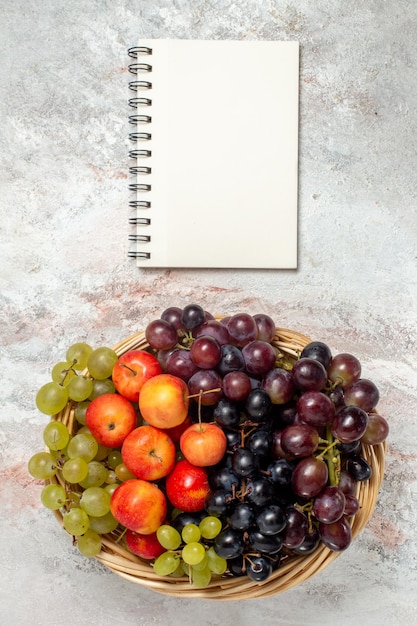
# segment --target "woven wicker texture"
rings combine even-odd
[[[240,577],[225,576],[213,578],[209,586],[203,589],[198,589],[191,586],[187,578],[162,577],[155,574],[151,565],[133,554],[125,547],[120,531],[116,531],[103,536],[103,548],[95,558],[116,574],[134,583],[142,585],[157,592],[173,596],[213,599],[222,601],[262,598],[283,592],[306,581],[323,570],[343,553],[331,551],[322,544],[312,555],[287,557],[283,559],[280,567],[263,583],[254,582],[246,576]],[[373,446],[363,446],[363,456],[372,467],[372,475],[369,481],[358,483],[357,494],[360,505],[360,509],[351,522],[353,540],[362,531],[372,514],[376,504],[379,490],[383,479],[386,443]],[[296,359],[305,345],[312,341],[307,337],[292,330],[277,328],[273,343],[287,360]],[[131,336],[113,348],[120,355],[132,349],[144,349],[148,346],[143,332]],[[71,433],[76,427],[73,404],[69,403],[65,409],[54,418],[66,423]],[[62,514],[60,510],[53,512],[62,526]],[[61,481],[60,475],[53,481]]]

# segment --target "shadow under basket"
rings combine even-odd
[[[155,574],[152,565],[133,554],[125,547],[121,530],[117,529],[112,533],[102,536],[103,546],[101,551],[95,558],[114,573],[132,582],[169,596],[189,598],[201,598],[226,601],[265,598],[288,590],[308,580],[323,570],[342,554],[329,549],[322,544],[311,554],[306,556],[290,556],[283,558],[280,567],[265,581],[261,583],[252,581],[248,576],[236,577],[226,574],[213,578],[209,585],[203,589],[193,587],[187,578],[162,577]],[[368,522],[375,508],[384,473],[386,446],[385,442],[374,446],[363,445],[362,455],[372,468],[372,476],[368,481],[358,482],[356,494],[360,505],[359,512],[351,519],[352,541],[356,538]],[[286,360],[295,361],[304,347],[313,340],[295,331],[277,327],[273,343]],[[113,347],[119,356],[132,349],[144,349],[148,348],[144,332],[139,332]],[[69,403],[65,409],[53,418],[66,424],[73,435],[78,425],[74,417],[74,403]],[[62,527],[63,524],[62,512],[60,510],[53,512]],[[59,476],[52,481],[62,481]]]

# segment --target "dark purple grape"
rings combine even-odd
[[[292,474],[294,469],[294,464],[289,461],[285,459],[278,459],[270,462],[267,467],[266,471],[270,480],[276,485],[282,487],[288,487],[291,483]]]
[[[157,358],[159,362],[163,368],[164,370],[166,367],[166,363],[169,356],[179,348],[173,347],[167,350],[159,350],[157,353]]]
[[[354,479],[350,473],[346,470],[342,470],[340,473],[338,487],[344,492],[345,496],[349,494],[355,494],[356,490],[356,483]]]
[[[337,450],[339,450],[342,454],[347,455],[359,452],[361,449],[361,442],[360,440],[356,440],[349,443],[337,443],[336,446]]]
[[[286,526],[282,538],[284,546],[290,549],[296,548],[302,544],[308,531],[309,524],[307,517],[304,512],[291,505],[285,510]]]
[[[364,458],[358,455],[354,455],[347,459],[347,470],[356,481],[365,481],[370,479],[372,475],[372,468]]]
[[[198,367],[193,362],[189,351],[179,348],[177,348],[168,355],[166,359],[165,369],[166,373],[173,375],[182,379],[186,382],[198,371]]]
[[[368,414],[362,409],[355,406],[344,406],[334,417],[332,424],[332,435],[343,443],[350,443],[359,439],[363,436],[366,430],[368,422]]]
[[[209,336],[201,336],[196,338],[191,345],[190,351],[190,355],[193,362],[198,368],[205,369],[214,369],[220,361],[221,355],[221,349],[217,340]]]
[[[335,415],[335,406],[329,397],[320,391],[307,391],[300,396],[297,402],[296,406],[298,414],[301,420],[306,423],[317,428],[324,426],[332,422]]]
[[[294,365],[292,371],[292,379],[296,389],[303,391],[320,391],[325,387],[327,380],[327,374],[325,368],[319,361],[307,357],[298,360]]]
[[[256,517],[255,524],[263,535],[274,535],[283,531],[286,525],[286,517],[281,507],[275,504],[271,504],[261,509]]]
[[[267,556],[252,556],[248,561],[246,571],[248,577],[252,580],[256,582],[262,582],[268,579],[272,575],[273,567],[271,561]]]
[[[295,388],[291,372],[283,369],[284,368],[273,368],[265,375],[262,381],[262,387],[268,394],[273,404],[281,405],[289,402],[293,397],[295,392]]]
[[[279,459],[294,460],[294,456],[290,454],[285,452],[281,444],[281,439],[283,430],[275,430],[272,435],[272,440],[271,451],[270,455],[272,460]]]
[[[196,402],[199,402],[201,397],[201,404],[207,406],[215,405],[221,398],[223,394],[222,389],[222,380],[219,374],[214,370],[199,370],[188,380],[188,388],[191,396],[197,396],[193,398]],[[201,396],[199,392],[203,392]]]
[[[173,325],[166,321],[161,319],[157,319],[148,324],[145,330],[145,337],[150,346],[156,350],[167,350],[174,347],[178,341],[178,337],[177,332]]]
[[[177,330],[184,330],[185,327],[181,320],[182,314],[182,309],[178,307],[169,307],[163,311],[163,312],[160,318],[168,322]]]
[[[223,392],[226,397],[235,402],[241,402],[247,399],[248,396],[252,389],[251,381],[248,375],[242,371],[233,371],[226,374],[223,378]]]
[[[226,428],[237,428],[240,422],[241,416],[238,406],[233,402],[226,398],[222,398],[217,404],[214,409],[213,414],[213,418],[219,426]]]
[[[219,363],[217,369],[222,376],[224,376],[228,373],[234,371],[242,371],[245,369],[245,365],[243,357],[241,350],[237,347],[231,344],[225,344],[221,346],[221,358]]]
[[[318,341],[313,341],[305,346],[301,353],[300,358],[311,358],[319,361],[323,365],[326,370],[329,366],[332,358],[332,354],[330,349],[328,345],[322,342]]]
[[[351,526],[344,516],[340,519],[332,524],[326,524],[320,523],[318,528],[321,540],[325,546],[334,551],[342,551],[349,547],[352,539]]]
[[[263,533],[259,530],[255,529],[250,532],[247,541],[248,544],[251,549],[272,555],[280,551],[283,545],[281,537],[278,534],[274,535],[268,535]]]
[[[171,523],[174,528],[181,534],[182,530],[186,524],[194,524],[198,525],[205,516],[206,518],[206,513],[204,510],[197,512],[183,512],[176,516]]]
[[[238,502],[235,504],[231,504],[227,513],[226,518],[227,524],[232,528],[236,530],[245,531],[249,529],[253,525],[255,518],[255,511],[254,507],[250,504],[246,502]]]
[[[319,444],[319,435],[316,429],[308,424],[295,424],[285,428],[281,434],[281,446],[286,453],[298,458],[312,456],[317,449]]]
[[[227,450],[234,452],[237,449],[241,447],[242,441],[242,436],[239,430],[235,430],[227,429],[223,427],[223,431],[226,437],[227,443]],[[232,460],[232,457],[228,457],[230,458],[230,465]]]
[[[195,337],[206,336],[210,336],[216,340],[220,346],[227,344],[230,342],[229,334],[225,325],[216,320],[212,319],[211,320],[205,321],[202,325],[198,327],[194,333]]]
[[[271,410],[272,406],[270,398],[266,391],[260,388],[252,390],[246,399],[245,408],[248,415],[251,418],[258,421],[263,421],[267,417]]]
[[[246,370],[249,374],[258,375],[264,375],[274,367],[276,359],[276,350],[270,343],[258,340],[254,340],[246,344],[242,349],[242,353],[245,363]]]
[[[227,559],[227,566],[228,570],[232,576],[237,577],[246,575],[246,561],[243,555],[238,556],[231,559]]]
[[[368,412],[375,408],[378,403],[380,397],[378,388],[376,386],[372,381],[360,377],[347,387],[344,389],[344,399],[346,405],[354,405],[359,407]]]
[[[252,475],[256,472],[259,467],[259,460],[257,456],[252,452],[248,449],[244,448],[238,448],[233,452],[232,463],[232,469],[235,474],[240,477],[247,477]]]
[[[282,405],[276,406],[273,407],[273,411],[274,423],[279,427],[285,428],[285,427],[293,424],[295,420],[297,414],[296,405],[294,402],[289,402]]]
[[[259,458],[267,458],[269,455],[272,442],[272,433],[268,429],[260,427],[262,428],[258,428],[249,434],[245,439],[245,446]]]
[[[212,491],[208,496],[205,503],[205,510],[207,511],[208,515],[218,517],[225,515],[228,509],[230,501],[232,498],[232,494],[225,490],[219,490],[215,491]]]
[[[192,330],[204,323],[205,319],[205,312],[201,306],[196,304],[191,304],[185,306],[182,311],[181,317],[181,321],[184,326],[187,330]]]
[[[327,483],[328,477],[328,467],[324,461],[315,457],[308,457],[302,459],[295,467],[292,477],[292,486],[295,493],[302,498],[309,499],[317,495]]]
[[[360,508],[360,505],[358,500],[356,496],[351,494],[347,494],[346,496],[345,494],[345,505],[344,514],[346,517],[350,517],[356,515]]]
[[[304,539],[302,543],[298,547],[293,548],[293,552],[298,555],[305,556],[311,554],[316,550],[320,543],[320,536],[318,531],[316,527],[312,525],[311,529],[308,529]]]
[[[245,544],[242,532],[237,531],[231,528],[227,528],[220,533],[214,540],[214,548],[216,553],[220,556],[226,559],[232,559],[242,554],[245,548]]]
[[[382,416],[378,414],[374,413],[369,413],[368,418],[368,422],[367,427],[364,434],[361,439],[361,443],[372,445],[377,445],[385,441],[388,436],[389,432],[389,426],[387,420]]]
[[[331,362],[327,370],[328,377],[330,381],[339,385],[343,388],[345,388],[360,377],[361,371],[361,365],[358,359],[354,356],[348,353],[339,353],[333,357]]]
[[[261,313],[253,315],[253,319],[254,319],[258,330],[257,339],[270,343],[274,338],[276,330],[276,326],[274,320],[270,316],[266,314]]]
[[[213,468],[209,471],[208,478],[210,487],[213,491],[222,490],[229,492],[232,492],[234,487],[237,488],[240,483],[240,478],[233,472],[231,468],[226,466],[224,467],[217,467]]]
[[[341,407],[345,406],[344,395],[344,391],[342,387],[340,386],[335,386],[328,394],[329,399],[333,402],[336,411],[340,409]]]
[[[246,313],[239,313],[230,317],[227,323],[227,328],[231,341],[231,343],[239,347],[242,347],[251,341],[255,340],[257,337],[258,331],[256,323],[253,317]]]
[[[315,498],[313,504],[313,513],[318,521],[327,524],[335,522],[341,518],[344,513],[345,505],[345,496],[341,489],[336,486],[326,486]]]
[[[265,477],[257,477],[247,481],[246,488],[247,491],[246,500],[260,507],[268,504],[272,502],[274,498],[275,492],[273,484]]]

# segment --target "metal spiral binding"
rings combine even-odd
[[[152,90],[152,82],[144,76],[152,73],[153,68],[151,63],[141,61],[141,57],[148,57],[152,55],[152,48],[145,46],[137,46],[128,49],[128,56],[136,61],[128,65],[128,71],[135,76],[135,80],[129,81],[128,88],[134,92],[148,91]],[[153,116],[140,112],[129,115],[129,123],[138,129],[128,134],[131,143],[148,142],[152,141],[152,132],[139,132],[138,127],[144,125],[151,125]],[[128,99],[128,105],[135,110],[152,107],[152,98],[138,95]],[[152,167],[137,164],[129,167],[129,173],[138,180],[138,176],[149,176],[152,172]],[[129,158],[136,160],[141,159],[149,159],[152,155],[152,150],[148,148],[135,148],[129,151]],[[150,193],[153,185],[140,182],[129,183],[129,190],[135,194]],[[151,217],[138,216],[129,218],[129,224],[139,227],[146,227],[151,226]],[[147,210],[151,208],[151,200],[136,199],[129,201],[129,207],[136,210],[141,209]],[[151,234],[139,233],[129,235],[129,242],[151,244]],[[142,250],[133,250],[128,252],[129,258],[144,259],[150,259],[152,253]]]

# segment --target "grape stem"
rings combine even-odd
[[[331,486],[337,486],[339,483],[341,460],[340,462],[340,453],[335,446],[339,443],[338,439],[334,438],[332,433],[331,424],[328,424],[326,429],[327,447],[316,457],[325,460],[328,468],[329,476],[329,482]]]

